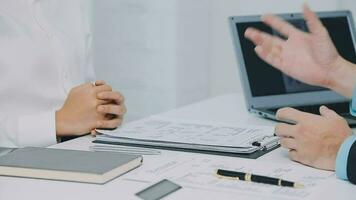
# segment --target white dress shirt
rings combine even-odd
[[[56,143],[55,113],[63,104],[71,88],[94,79],[94,72],[91,62],[91,48],[90,13],[91,2],[86,0],[0,0],[0,123],[0,146],[7,147],[48,146]]]

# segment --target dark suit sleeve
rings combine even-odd
[[[348,178],[351,183],[356,184],[356,142],[354,142],[349,152],[347,164],[347,174]]]

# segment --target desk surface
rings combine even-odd
[[[138,199],[133,195],[148,183],[126,180],[120,177],[104,185],[99,185],[78,183],[42,180],[7,177],[0,177],[0,200],[12,199],[84,199],[88,200],[93,199]],[[173,119],[196,120],[210,122],[218,122],[240,124],[262,125],[273,126],[275,123],[271,121],[257,117],[248,113],[245,108],[245,104],[241,94],[228,94],[170,111],[159,115],[159,116]],[[336,179],[325,185],[318,199],[354,199],[356,194],[356,186],[352,185],[347,182]],[[221,199],[221,193],[214,191],[200,191],[189,189],[185,189],[178,193],[172,195],[167,199]],[[88,150],[93,139],[90,135],[52,146],[56,148],[60,148],[84,150]],[[286,150],[280,148],[257,159],[275,163],[283,163],[289,165],[301,165],[289,160]],[[168,151],[162,151],[162,155],[158,156],[144,156],[144,160],[154,159],[158,162],[168,156],[176,156],[216,158],[221,158],[221,156],[206,155],[191,153]],[[236,199],[236,195],[223,193],[224,199]],[[231,158],[226,157],[226,159],[235,159]]]

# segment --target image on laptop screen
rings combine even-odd
[[[235,24],[240,38],[240,43],[249,79],[250,86],[253,97],[288,94],[294,93],[307,92],[326,90],[325,88],[317,87],[305,84],[290,77],[273,68],[258,57],[254,50],[254,44],[243,36],[245,31],[248,27],[254,27],[260,30],[271,34],[280,37],[279,33],[273,30],[262,22],[240,22]],[[349,26],[347,16],[344,17],[327,17],[321,18],[322,22],[327,29],[339,53],[346,59],[356,64],[356,56],[352,37]],[[308,31],[306,23],[303,19],[294,19],[288,21],[300,30]]]

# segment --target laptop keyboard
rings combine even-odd
[[[349,103],[345,102],[341,103],[327,104],[321,104],[327,106],[328,108],[333,110],[337,112],[339,114],[345,116],[349,116]],[[293,107],[294,108],[301,111],[310,113],[315,114],[320,114],[319,109],[321,105],[311,105],[307,106],[303,106]],[[268,109],[274,112],[277,112],[278,109]]]

